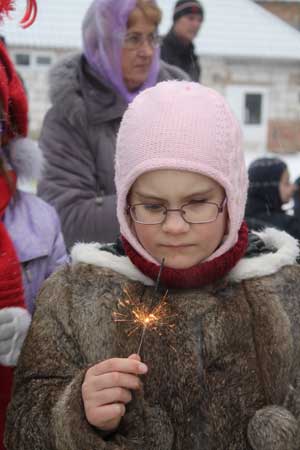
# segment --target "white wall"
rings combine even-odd
[[[300,121],[300,63],[255,60],[251,61],[243,60],[230,60],[223,58],[211,58],[205,57],[201,58],[202,70],[202,83],[215,88],[225,96],[228,96],[228,100],[237,114],[238,118],[242,120],[243,111],[236,111],[238,101],[241,102],[241,96],[243,92],[259,92],[263,93],[265,101],[263,107],[263,119],[266,129],[261,128],[255,130],[255,127],[246,127],[243,123],[246,149],[251,150],[260,150],[265,151],[268,120],[282,120]],[[253,146],[253,137],[257,135],[257,143]]]

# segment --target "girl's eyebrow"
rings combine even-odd
[[[192,197],[201,196],[205,196],[210,194],[214,192],[215,190],[215,188],[213,187],[200,191],[196,191],[191,193],[184,198],[187,199],[188,199]]]
[[[184,201],[193,197],[199,196],[203,196],[211,194],[215,189],[213,186],[202,191],[196,191],[191,193],[183,198]],[[136,191],[132,194],[138,196],[139,198],[146,199],[151,199],[161,201],[166,201],[166,199],[164,199],[155,195],[153,195],[150,193],[145,193],[137,191]]]
[[[148,199],[152,199],[161,201],[165,201],[166,200],[162,198],[151,194],[152,193],[145,194],[147,193],[138,192],[134,192],[133,195],[136,195],[141,198]]]

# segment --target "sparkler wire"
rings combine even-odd
[[[165,258],[163,258],[161,263],[155,286],[155,292],[157,295],[159,288],[162,271],[164,266]],[[137,354],[140,355],[141,350],[145,335],[147,328],[147,323],[145,323],[143,328],[139,345],[138,349]],[[151,307],[150,314],[153,312],[154,302],[154,298],[151,303]]]

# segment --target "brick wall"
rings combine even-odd
[[[300,3],[291,1],[290,2],[276,1],[266,1],[260,0],[256,2],[272,13],[276,15],[280,18],[288,23],[300,31]]]
[[[273,152],[286,153],[296,152],[300,152],[300,120],[269,120],[268,129],[268,149]]]

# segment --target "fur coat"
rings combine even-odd
[[[73,251],[73,264],[65,267],[48,280],[41,291],[32,325],[23,349],[16,375],[14,397],[8,414],[6,444],[8,450],[260,450],[300,450],[299,427],[300,400],[299,385],[300,338],[300,267],[294,264],[298,255],[298,246],[295,240],[285,233],[270,229],[260,235],[269,252],[241,260],[227,278],[201,289],[168,291],[165,324],[146,332],[142,348],[142,360],[149,366],[149,373],[143,379],[143,390],[135,394],[117,431],[106,435],[90,425],[85,418],[81,393],[81,387],[87,368],[99,361],[114,357],[126,357],[138,350],[141,331],[128,335],[132,325],[114,320],[116,311],[127,315],[126,302],[121,306],[120,299],[126,300],[129,292],[132,299],[149,306],[164,294],[154,294],[153,282],[138,271],[125,256],[121,257],[102,250],[97,244],[78,244]]]

